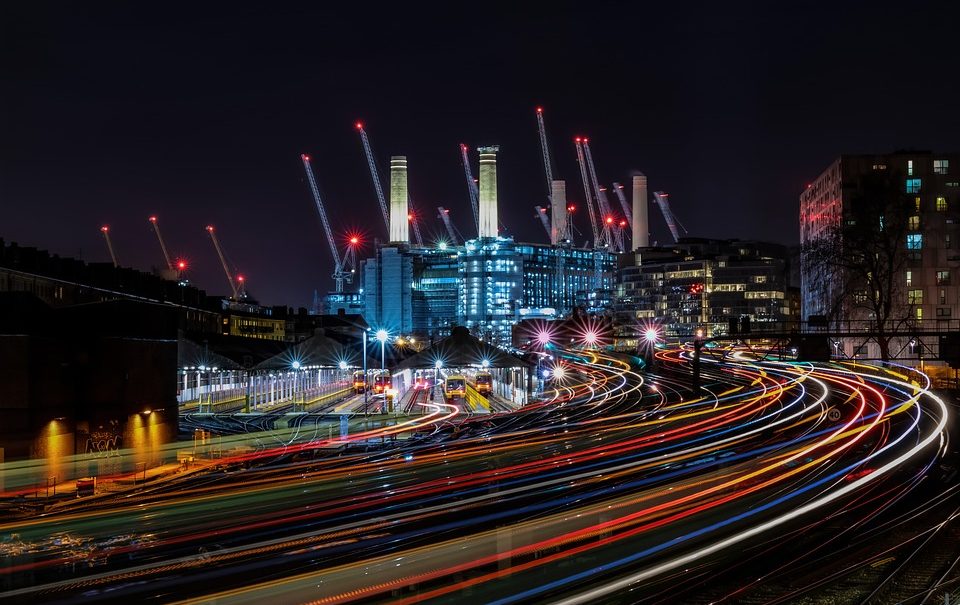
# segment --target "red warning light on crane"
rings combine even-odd
[[[208,232],[212,232],[214,231],[214,227],[212,225],[209,225],[205,227]]]
[[[542,113],[543,111],[542,107],[537,107],[536,110],[537,113]]]
[[[359,244],[359,238],[356,236],[354,236],[350,238],[349,241],[351,245],[355,245]]]
[[[572,204],[570,205],[568,205],[567,210],[569,212],[573,212],[576,210],[576,206]]]
[[[242,275],[238,275],[237,280],[242,283],[243,282],[245,281],[245,277]]]
[[[187,265],[185,261],[181,260],[180,259],[177,263],[177,265],[178,269],[182,270],[186,269]]]
[[[627,224],[628,223],[624,220],[621,220],[619,224],[620,227],[625,227]]]
[[[574,141],[578,143],[582,142],[583,139],[580,137],[575,137]]]
[[[306,161],[310,161],[310,156],[306,154],[302,154],[301,156],[302,160]]]
[[[107,232],[109,231],[109,227],[106,225],[105,225],[101,227],[101,231],[103,232]]]
[[[363,123],[359,121],[355,123],[355,127],[359,130],[362,130],[363,128]]]
[[[613,224],[614,221],[613,217],[608,217],[610,216],[606,217],[606,223],[609,224]]]
[[[148,220],[153,223],[157,222],[157,217],[155,216],[150,216]]]

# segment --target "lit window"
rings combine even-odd
[[[950,249],[948,248],[952,248],[952,239],[950,234],[945,234],[945,248]]]
[[[913,174],[913,160],[908,160],[907,165],[907,174],[910,176],[914,175]]]
[[[912,271],[908,270],[906,272],[906,285],[908,286],[912,286]]]
[[[936,210],[941,212],[948,210],[948,206],[946,198],[939,195],[936,199]]]
[[[946,304],[946,299],[945,290],[940,288],[939,293],[939,304],[944,305]]]
[[[917,233],[907,234],[907,250],[918,250],[922,249],[922,234]]]
[[[913,230],[918,230],[920,226],[920,217],[916,215],[909,217],[908,222],[908,229]]]
[[[906,179],[906,193],[916,193],[920,192],[921,186],[921,179],[917,178]]]
[[[936,281],[937,285],[950,285],[950,270],[944,270],[942,271],[937,271],[936,276]]]
[[[922,314],[923,309],[921,307],[917,307],[915,311],[916,313],[916,319],[918,320],[922,320],[923,318],[923,312]]]
[[[915,212],[919,212],[921,208],[921,199],[919,196],[915,198]]]
[[[936,174],[947,174],[949,169],[949,160],[943,159],[939,160],[933,160],[934,172]]]
[[[908,291],[908,304],[913,305],[917,305],[922,304],[923,300],[923,289],[912,289]]]

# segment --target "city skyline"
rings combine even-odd
[[[936,57],[949,57],[946,9],[913,12],[904,28],[899,10],[857,3],[831,10],[828,20],[814,10],[771,13],[631,9],[611,6],[583,16],[571,7],[466,18],[455,10],[426,19],[397,13],[369,15],[292,10],[264,15],[252,10],[205,7],[184,14],[133,7],[110,11],[87,7],[6,7],[8,67],[5,72],[2,179],[5,219],[0,238],[91,261],[110,261],[98,227],[109,223],[121,265],[147,270],[164,262],[146,217],[157,214],[171,252],[187,256],[195,284],[213,294],[229,290],[203,226],[214,223],[231,262],[249,278],[250,291],[267,304],[309,305],[312,292],[332,289],[330,256],[299,162],[299,153],[311,153],[337,233],[357,228],[368,235],[364,256],[372,254],[372,240],[385,235],[354,122],[364,120],[382,171],[393,154],[409,157],[410,188],[426,234],[443,232],[434,207],[446,206],[465,236],[472,221],[456,145],[500,144],[500,210],[503,223],[521,242],[546,240],[532,207],[546,201],[534,108],[543,105],[557,173],[575,202],[583,201],[572,137],[590,135],[602,183],[626,182],[635,170],[647,174],[651,191],[665,190],[690,235],[797,243],[798,193],[831,161],[847,151],[887,153],[903,146],[950,152],[960,127],[947,110],[958,91]],[[661,216],[651,211],[652,240],[669,241]],[[583,242],[589,229],[581,214],[576,220]]]

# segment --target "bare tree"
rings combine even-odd
[[[921,251],[907,249],[907,235],[918,226],[911,223],[911,218],[918,215],[913,197],[906,195],[903,188],[904,179],[899,174],[876,171],[865,175],[850,185],[852,189],[844,206],[840,224],[834,226],[823,236],[804,245],[802,251],[802,261],[806,275],[818,274],[820,283],[830,284],[819,293],[828,298],[823,301],[831,320],[862,320],[875,335],[882,360],[889,360],[891,333],[912,322],[912,305],[905,295],[905,273],[911,261],[911,254]]]

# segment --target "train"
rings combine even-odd
[[[444,394],[447,399],[464,398],[466,394],[466,378],[461,375],[448,375],[444,382]]]
[[[358,370],[353,373],[353,388],[355,393],[362,393],[366,390],[367,386],[366,381],[363,370]]]
[[[380,394],[385,393],[388,389],[392,388],[392,378],[390,372],[382,372],[376,376],[374,382],[374,394]]]
[[[476,374],[476,389],[479,394],[488,395],[492,392],[492,375],[488,372],[480,372]]]

